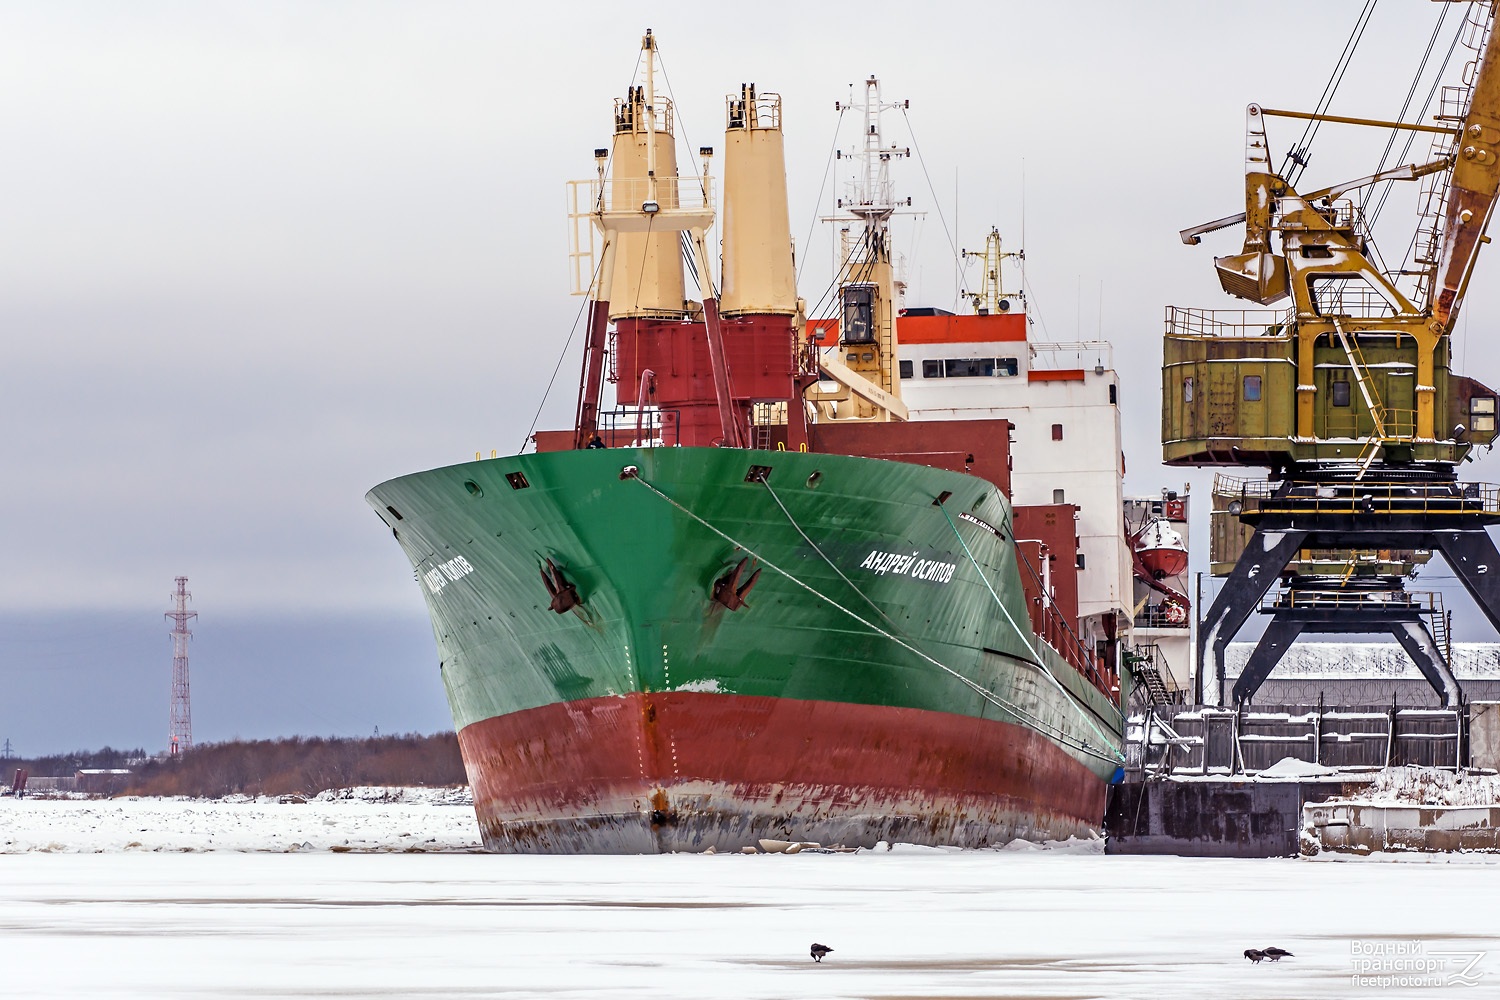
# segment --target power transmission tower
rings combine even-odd
[[[197,611],[187,611],[187,603],[192,595],[186,590],[187,578],[179,575],[176,579],[175,609],[164,614],[167,620],[174,622],[175,626],[171,632],[173,645],[172,688],[170,707],[169,752],[173,757],[191,748],[192,738],[189,678],[188,643],[192,634],[187,627],[188,622],[197,617]]]

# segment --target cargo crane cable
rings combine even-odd
[[[814,316],[828,304],[838,289],[846,283],[855,282],[868,277],[868,270],[873,266],[870,250],[873,245],[871,233],[866,231],[857,250],[865,258],[865,263],[856,265],[852,256],[841,264],[831,283],[826,287],[807,315]]]
[[[1315,114],[1326,115],[1372,16],[1378,0],[1367,0],[1347,41],[1331,76],[1314,110]],[[1314,142],[1322,122],[1311,119],[1305,127],[1301,137],[1288,153],[1280,172],[1290,186],[1295,189],[1308,162],[1308,149]]]
[[[1435,73],[1419,117],[1423,117],[1432,106],[1454,54],[1463,35],[1464,22],[1455,30],[1447,52]],[[1423,229],[1419,225],[1410,236],[1398,270],[1394,274],[1381,256],[1381,269],[1391,278],[1404,273],[1414,260],[1418,241]],[[1373,212],[1367,214],[1368,226],[1371,230],[1379,218],[1394,188],[1394,181],[1388,181],[1381,190]],[[1416,133],[1409,133],[1403,146],[1401,157],[1406,159],[1415,141]],[[1413,84],[1415,88],[1428,61],[1428,56],[1424,54],[1424,61]],[[1394,143],[1395,133],[1394,129],[1391,139],[1386,146],[1388,152]],[[1402,116],[1396,120],[1404,120],[1408,109],[1404,106]],[[1434,38],[1442,24],[1441,17]],[[1419,280],[1418,291],[1422,287]],[[1383,155],[1382,164],[1386,161]]]
[[[841,102],[839,108],[839,116],[835,125],[833,138],[826,161],[825,170],[814,205],[814,211],[803,246],[806,248],[810,247],[813,233],[819,219],[817,208],[826,190],[828,180],[831,175],[838,143],[839,129],[843,118],[849,107],[848,102]],[[802,271],[812,254],[804,253],[798,265],[796,278],[800,284]]]
[[[1082,717],[1101,739],[1107,743],[1107,739],[1094,723],[1091,717],[1093,713],[1079,698],[1061,684],[1029,639],[1026,631],[1018,625],[993,588],[987,576],[975,559],[966,541],[949,515],[945,504],[937,504],[967,557],[996,604],[1022,643],[1032,655],[1036,663],[1060,693],[1079,710]],[[1116,713],[1123,723],[1123,716],[1116,707]]]
[[[1443,4],[1428,43],[1400,111],[1392,120],[1399,122],[1405,121],[1410,113],[1417,88],[1426,72],[1449,10],[1449,5]],[[1417,134],[1408,130],[1402,152],[1393,161],[1391,154],[1401,130],[1392,129],[1375,171],[1376,174],[1385,169],[1388,163],[1407,161]],[[1419,117],[1424,117],[1431,104],[1462,33],[1462,24],[1455,32],[1447,54],[1438,68]],[[1370,227],[1377,221],[1394,186],[1395,181],[1388,181],[1376,191],[1373,187],[1366,193],[1365,202],[1375,199],[1375,208],[1365,213]]]
[[[767,560],[748,546],[724,532],[642,478],[633,467],[627,466],[621,477],[636,480],[644,487],[692,520],[759,561],[762,565],[863,625],[873,633],[886,638],[951,676],[976,693],[982,699],[1012,715],[1017,723],[1080,753],[1111,764],[1122,764],[1125,758],[1119,751],[1109,747],[1106,739],[1107,754],[1086,741],[1074,737],[1002,698],[922,651],[903,639],[883,629]]]
[[[527,443],[532,437],[562,364],[566,357],[585,313],[594,300],[590,296],[585,296],[566,341],[561,351],[525,437],[516,453],[524,453]],[[602,248],[590,281],[589,289],[594,289],[599,279],[600,271],[608,247],[607,242]]]
[[[657,62],[660,68],[667,93],[674,107],[680,107],[676,100],[667,71],[664,58],[661,54],[659,49],[654,49]],[[692,163],[692,175],[707,196],[706,177],[699,173],[697,160],[690,156]],[[690,151],[694,148],[687,131],[685,119],[679,113],[677,117],[683,133],[683,140]],[[705,204],[709,200],[705,196]]]

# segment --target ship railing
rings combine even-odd
[[[1188,630],[1191,624],[1187,617],[1180,610],[1173,612],[1168,611],[1168,605],[1164,603],[1147,607],[1134,617],[1134,627],[1139,628],[1162,628]]]
[[[609,176],[569,183],[577,188],[574,198],[575,210],[590,214],[602,211],[639,212],[649,202],[654,200],[660,210],[713,211],[715,203],[712,177],[694,177],[666,176],[655,178],[653,199],[652,178]]]
[[[1206,309],[1166,306],[1165,331],[1167,336],[1211,338],[1244,338],[1286,336],[1294,323],[1294,310],[1246,309]]]
[[[1101,340],[1072,342],[1033,342],[1029,344],[1033,357],[1031,365],[1032,369],[1113,369],[1112,343]]]
[[[602,411],[599,416],[600,436],[607,447],[673,447],[680,444],[680,410],[663,408],[623,406],[612,410]]]
[[[656,132],[671,135],[675,132],[673,101],[665,95],[656,95],[650,104],[653,120],[648,127],[647,103],[642,93],[637,99],[615,97],[615,133],[638,132],[653,126]]]
[[[728,128],[748,128],[754,130],[779,130],[781,126],[781,96],[776,93],[760,93],[753,96],[731,94],[726,96],[726,120]]]

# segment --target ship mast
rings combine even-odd
[[[642,38],[643,86],[630,86],[626,98],[616,101],[613,150],[596,150],[598,178],[571,184],[575,206],[583,200],[579,192],[586,189],[588,209],[574,208],[574,219],[588,216],[601,245],[600,261],[586,291],[591,300],[589,335],[585,350],[573,447],[584,448],[599,429],[600,397],[605,372],[608,325],[615,322],[617,335],[644,323],[682,321],[692,311],[684,300],[681,254],[684,234],[701,289],[701,307],[719,419],[720,444],[742,448],[745,436],[732,406],[729,372],[706,233],[715,221],[711,179],[705,169],[699,181],[684,183],[677,173],[671,100],[657,95],[655,87],[656,41],[650,28]]]
[[[997,227],[993,227],[986,238],[984,251],[961,251],[961,257],[965,259],[973,258],[982,261],[982,273],[979,292],[965,292],[977,314],[984,315],[1009,312],[1013,307],[1013,300],[1024,300],[1024,291],[1008,292],[1004,290],[1002,263],[1008,259],[1024,260],[1024,251],[1003,251],[1001,237]]]
[[[837,388],[815,387],[806,394],[822,421],[884,421],[906,419],[907,411],[900,399],[900,382],[896,374],[898,347],[895,319],[900,309],[904,287],[895,274],[890,245],[889,221],[898,208],[890,176],[890,162],[909,155],[909,149],[885,144],[880,122],[883,111],[909,108],[909,102],[884,102],[879,80],[872,75],[864,81],[864,103],[836,105],[836,111],[859,110],[863,118],[861,142],[849,155],[860,162],[851,197],[838,199],[837,208],[848,214],[824,220],[843,223],[840,230],[838,283],[841,313],[837,349],[818,352],[823,377],[837,384]]]

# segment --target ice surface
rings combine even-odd
[[[468,808],[339,801],[301,805],[149,801],[7,802],[0,809],[5,839],[54,837],[66,852],[90,845],[107,853],[32,853],[0,855],[0,994],[7,998],[354,997],[927,998],[991,997],[1242,998],[1410,995],[1353,984],[1355,949],[1365,944],[1416,941],[1425,952],[1483,952],[1481,986],[1466,995],[1500,995],[1500,863],[1370,864],[1103,856],[1094,842],[977,852],[899,846],[851,855],[526,857],[457,853],[246,853],[222,847],[230,840],[280,850],[299,838],[324,846],[340,837],[460,844],[474,822]],[[212,835],[214,850],[188,853],[111,846],[130,822],[160,844]],[[1242,951],[1274,944],[1296,953],[1278,964],[1250,965]],[[813,940],[836,949],[820,966],[807,955]],[[330,818],[340,832],[314,840]],[[214,830],[214,823],[237,824],[238,834]]]
[[[324,794],[303,804],[281,803],[272,798],[212,800],[174,799],[16,799],[0,796],[0,854],[32,852],[94,853],[128,851],[287,851],[291,850],[406,851],[479,850],[478,824],[466,790],[434,789],[357,789]],[[441,804],[447,799],[457,800],[457,804]]]
[[[528,857],[475,855],[193,854],[15,855],[0,857],[0,936],[6,997],[351,997],[355,996],[745,998],[942,997],[1281,997],[1370,996],[1352,984],[1354,942],[1417,938],[1428,951],[1483,951],[1487,985],[1500,985],[1500,866],[1385,865],[1122,857],[1036,852],[897,851],[853,855],[601,857]],[[1240,953],[1274,943],[1296,954],[1275,965],[1251,966]],[[807,956],[813,940],[836,949],[820,967]]]

